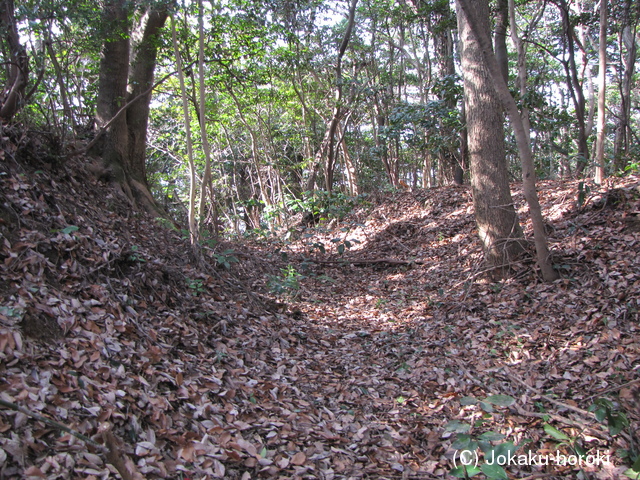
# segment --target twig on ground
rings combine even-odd
[[[534,393],[538,396],[552,403],[579,414],[586,418],[595,419],[594,413],[588,411],[571,405],[557,400],[542,393],[538,390],[532,387],[522,380],[511,374],[508,370],[504,369],[504,375],[511,380],[516,382],[523,386]]]
[[[91,445],[103,452],[107,451],[106,447],[96,442],[90,438],[58,422],[31,411],[28,409],[6,400],[0,398],[0,405],[4,406],[13,410],[21,413],[44,423],[50,426],[63,431],[72,435],[86,443]]]

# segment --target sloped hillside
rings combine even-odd
[[[117,191],[93,178],[84,159],[61,160],[47,157],[38,141],[17,136],[4,139],[0,178],[0,232],[2,236],[0,275],[0,478],[17,478],[243,478],[447,478],[455,465],[459,451],[482,439],[507,451],[511,441],[521,452],[610,455],[610,462],[583,466],[585,478],[619,478],[631,464],[624,451],[636,449],[639,412],[636,392],[640,295],[640,194],[638,178],[612,179],[602,192],[592,192],[577,206],[578,183],[546,183],[540,186],[555,260],[563,278],[551,286],[540,282],[531,257],[514,266],[514,277],[499,283],[486,282],[475,234],[469,191],[465,186],[383,195],[364,204],[341,222],[297,231],[297,240],[216,245],[205,251],[206,265],[194,266],[186,238],[154,219],[135,211]],[[529,465],[505,465],[508,474],[518,478],[565,478],[578,476],[579,467],[568,464]],[[612,401],[602,420],[586,410],[601,397]],[[607,427],[623,414],[629,423],[613,436]]]

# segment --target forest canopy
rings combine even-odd
[[[230,236],[265,231],[281,226],[294,213],[319,214],[333,206],[381,189],[428,187],[467,182],[470,170],[456,6],[446,0],[367,0],[335,2],[316,0],[235,0],[196,2],[106,0],[102,2],[48,0],[44,2],[0,2],[4,94],[0,114],[4,122],[19,121],[34,130],[47,132],[61,159],[80,150],[77,139],[91,141],[89,153],[106,160],[110,175],[134,202],[172,217],[181,225],[189,224],[193,236],[203,231]],[[538,179],[623,174],[638,169],[638,93],[636,72],[638,5],[630,0],[618,2],[498,0],[489,4],[493,47],[527,131]],[[513,130],[505,121],[505,146],[509,180],[520,180],[522,165]],[[596,147],[598,132],[602,132],[602,154]]]

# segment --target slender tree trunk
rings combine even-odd
[[[185,132],[190,176],[190,181],[189,204],[188,215],[190,238],[194,252],[197,247],[199,239],[198,223],[195,206],[197,189],[195,165],[193,151],[193,145],[191,131],[191,119],[187,95],[180,51],[178,43],[174,17],[171,16],[172,41],[174,50],[182,100]]]
[[[637,12],[638,8],[637,3],[633,0],[626,0],[621,21],[619,37],[619,46],[621,63],[620,68],[622,77],[620,81],[620,105],[618,113],[614,145],[614,159],[616,171],[623,171],[627,164],[628,159],[631,131],[629,122],[631,117],[631,90],[637,54],[636,28],[637,18],[632,18],[631,8],[634,3]]]
[[[589,156],[589,152],[587,140],[587,120],[586,103],[581,83],[579,79],[575,57],[575,48],[574,44],[575,32],[569,16],[569,8],[565,0],[558,0],[557,4],[560,9],[564,33],[569,59],[564,63],[567,79],[567,83],[574,104],[577,122],[578,122],[578,161],[576,167],[576,174],[581,175],[586,167]]]
[[[356,168],[349,151],[343,129],[339,126],[340,143],[345,164],[346,175],[349,191],[351,196],[355,196],[359,195],[359,188]]]
[[[515,0],[508,0],[508,5],[511,30],[511,38],[517,53],[518,78],[517,83],[520,99],[524,99],[527,93],[527,84],[528,76],[526,62],[526,48],[525,43],[518,33],[518,25],[516,19]],[[529,110],[527,106],[523,104],[521,111],[521,116],[527,139],[527,143],[530,143],[530,119]],[[542,16],[544,11],[544,4],[531,23],[529,28],[536,24]]]
[[[605,111],[606,93],[607,47],[607,0],[601,0],[600,7],[599,58],[599,73],[598,82],[599,86],[598,101],[597,141],[596,148],[596,165],[595,184],[601,184],[605,175],[605,161],[604,157],[605,149],[605,137],[606,133],[605,128],[606,113]]]
[[[0,3],[0,33],[4,34],[4,37],[9,49],[9,62],[4,63],[7,71],[6,82],[0,100],[0,123],[10,122],[21,106],[20,101],[24,98],[29,76],[29,60],[25,47],[21,44],[15,17],[15,9],[13,0],[2,0]]]
[[[343,90],[342,65],[342,60],[350,40],[352,31],[355,24],[355,12],[358,0],[351,0],[347,27],[338,51],[338,56],[336,66],[336,81],[335,104],[333,113],[328,130],[328,142],[325,166],[325,185],[327,192],[332,192],[335,163],[335,136],[342,113]]]
[[[496,22],[494,40],[494,47],[496,59],[505,82],[508,83],[509,76],[508,67],[508,58],[506,42],[507,34],[507,29],[509,25],[509,15],[508,0],[497,0]]]
[[[50,25],[44,32],[46,36],[45,41],[45,47],[54,68],[54,71],[56,75],[56,80],[60,92],[60,96],[63,106],[64,118],[70,122],[72,130],[75,132],[77,127],[74,114],[68,99],[67,88],[68,88],[64,80],[64,75],[61,67],[53,47]],[[66,125],[64,121],[62,125]]]
[[[489,205],[503,213],[492,222],[490,213],[481,212],[481,215],[490,220],[477,221],[480,233],[486,248],[494,248],[495,240],[511,240],[521,235],[519,223],[509,194],[502,199],[493,192],[487,190],[492,184],[508,194],[508,180],[503,150],[499,164],[490,158],[493,153],[490,149],[495,147],[489,145],[486,151],[481,150],[486,147],[487,138],[494,142],[503,142],[503,133],[492,128],[486,118],[477,119],[482,115],[482,100],[490,99],[491,110],[497,110],[493,104],[496,98],[501,102],[509,117],[516,139],[522,162],[523,192],[529,206],[533,226],[537,260],[544,279],[548,282],[556,280],[559,276],[552,266],[543,217],[536,190],[535,168],[532,154],[517,106],[505,82],[494,54],[491,50],[487,0],[457,0],[459,29],[462,43],[462,65],[465,78],[465,91],[468,87],[470,95],[467,101],[467,112],[469,128],[469,146],[472,166],[476,155],[476,162],[488,163],[483,169],[479,169],[480,178],[476,179],[479,198],[491,198],[503,202],[480,205],[485,208]],[[506,253],[517,254],[520,246],[517,241],[507,241],[502,259]],[[482,122],[491,130],[492,137],[487,135]],[[486,96],[491,89],[497,96]],[[474,206],[476,195],[474,191]]]
[[[204,50],[204,9],[202,0],[198,0],[199,51],[198,58],[199,88],[199,119],[200,129],[205,161],[205,166],[201,188],[200,206],[199,210],[201,218],[204,215],[207,195],[207,191],[213,208],[214,216],[213,220],[216,237],[218,233],[218,226],[217,209],[215,206],[215,201],[212,183],[210,146],[206,126],[205,89]]]
[[[258,180],[258,184],[260,189],[260,196],[265,205],[271,205],[271,200],[267,188],[267,182],[265,178],[261,167],[259,158],[260,156],[258,144],[259,145],[258,136],[255,130],[248,121],[242,110],[242,107],[237,97],[230,86],[227,86],[227,90],[232,98],[238,111],[241,121],[244,125],[249,133],[251,141],[252,156]]]

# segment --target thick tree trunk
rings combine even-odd
[[[158,46],[158,36],[166,21],[168,14],[166,8],[158,10],[150,9],[143,15],[137,29],[132,36],[133,41],[130,64],[131,70],[128,81],[128,87],[127,100],[129,101],[141,94],[148,91],[153,84]],[[150,108],[151,91],[142,98],[138,100],[128,108],[126,117],[129,137],[129,149],[128,162],[130,166],[129,173],[133,179],[148,188],[145,165],[146,161],[147,135],[148,120]]]
[[[148,118],[158,44],[157,37],[167,18],[166,9],[149,10],[142,16],[140,25],[130,37],[130,18],[132,3],[126,0],[108,0],[104,6],[102,19],[109,36],[105,38],[100,65],[96,114],[96,126],[100,129],[108,126],[100,150],[103,160],[113,173],[115,182],[121,187],[132,203],[154,214],[164,214],[150,193],[146,177],[145,161]],[[119,111],[128,104],[125,114]]]
[[[458,26],[461,44],[461,60],[464,83],[471,179],[476,222],[485,253],[487,264],[492,267],[505,267],[522,252],[521,240],[523,236],[509,188],[508,168],[506,163],[502,106],[494,88],[494,81],[486,65],[482,50],[465,15],[458,7]],[[488,14],[488,6],[486,0],[474,0],[469,7],[471,16],[477,21],[477,27],[488,37],[489,33]]]
[[[127,96],[127,90],[130,46],[129,41],[129,12],[128,3],[124,0],[111,0],[105,3],[103,11],[103,24],[109,36],[105,40],[100,63],[96,117],[96,127],[101,128],[105,127],[125,104]],[[108,128],[104,140],[102,155],[104,161],[113,172],[116,181],[122,186],[130,200],[134,200],[128,181],[128,131],[126,115],[121,115],[112,122]]]
[[[486,87],[487,73],[491,78],[494,91],[507,113],[515,136],[522,163],[523,192],[529,207],[533,227],[537,261],[544,279],[548,282],[556,280],[559,276],[552,266],[543,217],[536,190],[536,180],[533,156],[517,106],[500,71],[500,67],[492,51],[489,33],[488,0],[457,0],[459,28],[461,32],[463,73],[465,77],[465,90],[470,87],[471,98],[466,105],[475,107],[474,118],[478,115],[478,106],[488,100],[493,104],[490,98],[481,96],[478,101],[478,93],[488,94]],[[478,180],[482,185],[491,185],[492,179],[486,174],[497,173],[488,168],[480,172],[486,176]],[[506,208],[513,209],[513,204],[492,204],[495,209],[504,209],[504,215],[516,216]],[[478,149],[478,143],[472,142],[471,125],[470,125],[469,146],[473,164],[474,149]],[[513,235],[521,234],[519,224],[514,217]],[[504,228],[504,221],[495,225],[487,224],[488,229],[497,227]],[[505,250],[518,241],[510,242],[511,238],[507,238]],[[507,182],[501,176],[499,185]],[[492,198],[492,192],[485,192],[488,198]],[[473,118],[468,111],[469,125]],[[478,53],[484,62],[478,62]],[[504,170],[506,176],[506,165],[500,165]],[[473,123],[480,121],[476,118]],[[467,48],[471,50],[464,53]],[[479,153],[492,153],[488,151]]]

